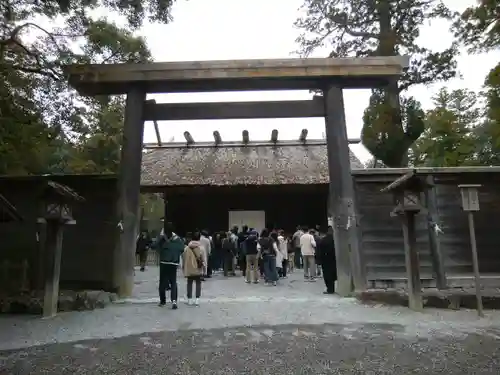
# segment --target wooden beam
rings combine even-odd
[[[169,218],[170,213],[168,207],[168,196],[166,191],[164,191],[163,195],[164,205],[163,209],[164,207],[163,223],[163,230],[165,229],[165,225],[170,221]]]
[[[396,189],[403,185],[409,180],[414,179],[417,175],[415,168],[407,173],[400,177],[387,186],[379,191],[383,193],[388,192],[392,192],[392,190]]]
[[[146,102],[145,121],[151,121],[156,120],[160,121],[199,120],[232,119],[287,118],[303,118],[324,117],[325,114],[323,100],[322,98],[311,100],[285,101],[231,102],[203,103],[165,103],[157,104]]]
[[[185,140],[186,138],[186,142],[189,146],[190,145],[195,143],[194,139],[188,131],[185,131],[184,134]]]
[[[215,130],[213,133],[214,139],[216,145],[220,145],[222,143],[222,139],[220,134],[219,131]]]
[[[157,141],[157,145],[161,147],[162,145],[161,137],[160,135],[158,123],[156,120],[152,120],[153,122],[154,127],[156,135]],[[149,99],[145,101],[145,106],[156,105],[156,100],[154,99]]]
[[[66,66],[64,71],[71,85],[84,95],[109,95],[126,93],[132,86],[139,85],[147,92],[182,92],[260,90],[283,90],[316,89],[321,88],[324,83],[337,84],[343,87],[362,88],[385,85],[392,79],[400,76],[409,64],[409,57],[397,56],[386,57],[281,59],[265,60],[261,59],[253,60],[201,61],[177,62],[159,62],[139,64],[86,64]]]
[[[162,146],[161,136],[159,130],[158,122],[155,119],[153,122],[156,135],[157,141],[158,146]]]
[[[275,145],[278,141],[278,131],[277,129],[273,129],[271,135],[271,143],[272,141]]]
[[[311,139],[304,142],[297,140],[277,140],[276,145],[281,147],[294,146],[326,146],[326,140],[322,139]],[[263,140],[258,140],[252,141],[248,140],[248,142],[240,141],[224,141],[217,145],[219,147],[239,147],[247,145],[256,147],[263,146],[269,146],[269,141]],[[143,146],[144,149],[173,148],[181,148],[186,147],[186,142],[174,142],[170,143],[165,143],[161,146],[159,146],[155,143],[145,143]],[[191,148],[200,148],[213,147],[215,143],[207,141],[202,142],[197,142],[188,146]],[[348,139],[348,144],[359,144],[362,140],[353,138],[355,139]],[[390,176],[388,181],[393,181],[395,177]]]
[[[249,143],[250,139],[249,141],[249,134],[248,130],[243,130],[242,132],[242,136],[243,142],[245,145]]]
[[[299,140],[302,142],[306,142],[308,133],[308,130],[306,129],[302,129],[301,133],[299,137]]]
[[[146,92],[139,88],[134,88],[127,95],[124,120],[123,137],[119,170],[119,183],[118,216],[122,227],[119,244],[114,260],[116,269],[114,279],[120,297],[127,297],[131,295],[134,283],[135,252],[138,227],[139,203],[142,156],[142,149],[144,128],[143,111]]]
[[[328,163],[330,179],[329,188],[331,206],[329,211],[334,213],[333,221],[337,264],[338,290],[339,295],[346,296],[351,295],[353,283],[356,290],[366,290],[366,281],[363,276],[358,231],[358,221],[354,204],[354,185],[351,173],[349,152],[342,87],[336,86],[330,86],[324,93],[325,99],[326,115],[325,119]]]

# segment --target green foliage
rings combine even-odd
[[[456,20],[453,25],[455,36],[473,53],[478,53],[498,50],[500,43],[500,20],[499,16],[500,2],[496,0],[479,0],[477,4],[466,9]],[[483,95],[484,102],[483,119],[481,123],[477,125],[474,134],[476,138],[476,152],[475,156],[478,163],[482,165],[500,165],[500,63],[490,71],[485,81],[485,91]]]
[[[164,217],[165,211],[165,204],[161,194],[154,193],[150,194],[141,194],[140,201],[141,206],[144,220],[147,221],[147,229],[152,232],[159,234],[159,233],[163,227],[163,222],[160,220]]]
[[[412,165],[432,167],[474,165],[478,164],[477,152],[478,140],[475,132],[482,120],[478,94],[467,90],[459,90],[449,91],[444,88],[433,98],[435,107],[426,113],[425,126],[425,131],[412,147],[410,155]]]
[[[76,144],[73,152],[68,155],[69,162],[68,166],[69,170],[78,173],[111,173],[118,172],[122,132],[124,105],[124,100],[121,96],[112,98],[102,98],[92,109],[88,115],[88,120],[91,125],[85,131],[86,139]]]
[[[484,97],[485,101],[484,120],[476,130],[476,135],[478,138],[478,161],[483,165],[500,165],[500,64],[498,64],[489,74],[486,80]]]
[[[500,19],[499,14],[500,4],[500,0],[479,0],[478,5],[467,8],[454,23],[453,27],[456,37],[464,44],[469,47],[471,52],[485,52],[497,48],[500,44]]]
[[[364,125],[362,131],[361,137],[363,144],[377,159],[382,161],[388,167],[398,167],[405,161],[408,149],[424,130],[424,113],[419,103],[412,98],[403,98],[400,105],[400,110],[398,111],[392,106],[388,104],[387,93],[381,90],[375,90],[370,99],[370,105],[365,111],[363,118]]]
[[[456,76],[456,62],[457,46],[454,44],[444,51],[436,52],[426,47],[427,43],[421,44],[417,43],[422,25],[434,19],[452,19],[455,15],[440,0],[355,0],[347,2],[340,0],[305,0],[302,8],[306,11],[306,15],[295,22],[295,26],[303,31],[297,39],[301,56],[307,56],[320,47],[333,48],[329,57],[410,55],[412,59],[410,67],[400,81],[400,89],[404,90],[414,84],[429,83],[447,80]]]
[[[408,149],[423,129],[420,105],[412,98],[399,100],[400,93],[416,84],[427,84],[439,81],[445,81],[456,76],[456,57],[458,53],[457,45],[453,44],[443,51],[438,52],[430,50],[425,44],[419,44],[420,28],[423,24],[438,18],[451,20],[455,15],[440,0],[355,0],[347,2],[342,0],[304,0],[305,16],[296,21],[295,25],[303,32],[297,41],[300,46],[299,53],[304,56],[308,56],[319,47],[327,46],[333,48],[329,57],[411,55],[411,65],[398,83],[392,83],[384,91],[374,90],[364,117],[363,143],[376,159],[383,161],[389,167],[405,166]]]
[[[119,0],[57,0],[35,1],[5,0],[0,3],[0,134],[0,174],[46,173],[61,172],[116,172],[119,159],[124,100],[120,97],[104,98],[81,98],[69,87],[61,67],[66,64],[77,63],[109,63],[142,62],[152,60],[145,41],[132,33],[146,20],[165,22],[170,20],[169,10],[174,0],[123,1]],[[126,20],[126,27],[120,27],[105,18],[91,18],[90,13],[98,9],[103,13],[123,16]]]

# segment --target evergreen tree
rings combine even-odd
[[[425,123],[425,130],[421,137],[411,146],[410,161],[413,166],[440,167],[445,166],[449,167],[478,164],[477,149],[477,142],[476,129],[480,124],[482,120],[478,94],[472,91],[462,89],[450,91],[443,87],[433,99],[434,108],[426,112]]]
[[[320,47],[326,46],[332,49],[329,57],[411,55],[411,66],[400,80],[392,82],[384,89],[373,90],[370,105],[365,112],[362,139],[364,145],[375,157],[389,167],[406,166],[408,149],[424,130],[423,113],[418,103],[412,98],[400,99],[400,94],[413,85],[445,81],[456,76],[456,58],[458,51],[455,44],[440,52],[432,51],[417,41],[420,34],[420,27],[435,19],[442,18],[450,20],[455,16],[440,0],[305,0],[304,4],[305,16],[296,21],[296,26],[303,31],[298,40],[301,55],[307,56]]]
[[[468,48],[470,53],[486,53],[492,51],[497,51],[500,47],[500,20],[499,16],[500,0],[479,0],[477,4],[466,9],[455,21],[453,27],[455,34],[459,41]],[[500,165],[500,62],[490,72],[486,78],[484,95],[485,107],[483,115],[485,120],[477,127],[475,131],[477,139],[476,149],[478,150],[478,162],[483,165]]]

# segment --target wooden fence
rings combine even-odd
[[[500,258],[497,251],[500,246],[500,232],[498,228],[498,216],[500,212],[500,167],[482,168],[463,168],[418,168],[418,173],[424,176],[432,176],[435,184],[435,201],[432,213],[441,231],[437,236],[438,249],[442,258],[442,265],[448,277],[472,276],[472,266],[469,234],[466,213],[462,210],[459,184],[481,184],[479,191],[480,211],[475,213],[477,242],[481,275],[500,275]],[[362,250],[363,270],[368,280],[394,280],[406,276],[405,260],[401,222],[397,218],[391,217],[390,213],[394,207],[391,193],[380,193],[381,189],[402,175],[410,171],[408,168],[353,171],[356,188],[356,197],[359,219],[359,236]],[[434,278],[428,227],[428,217],[422,213],[417,216],[417,245],[419,253],[421,278]]]

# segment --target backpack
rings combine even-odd
[[[258,253],[257,248],[257,240],[256,236],[248,236],[244,243],[245,251],[246,249],[246,254],[250,255],[254,255]]]
[[[272,241],[270,238],[266,237],[265,238],[261,238],[259,241],[259,246],[260,244],[262,254],[265,255],[273,255],[272,246]]]

